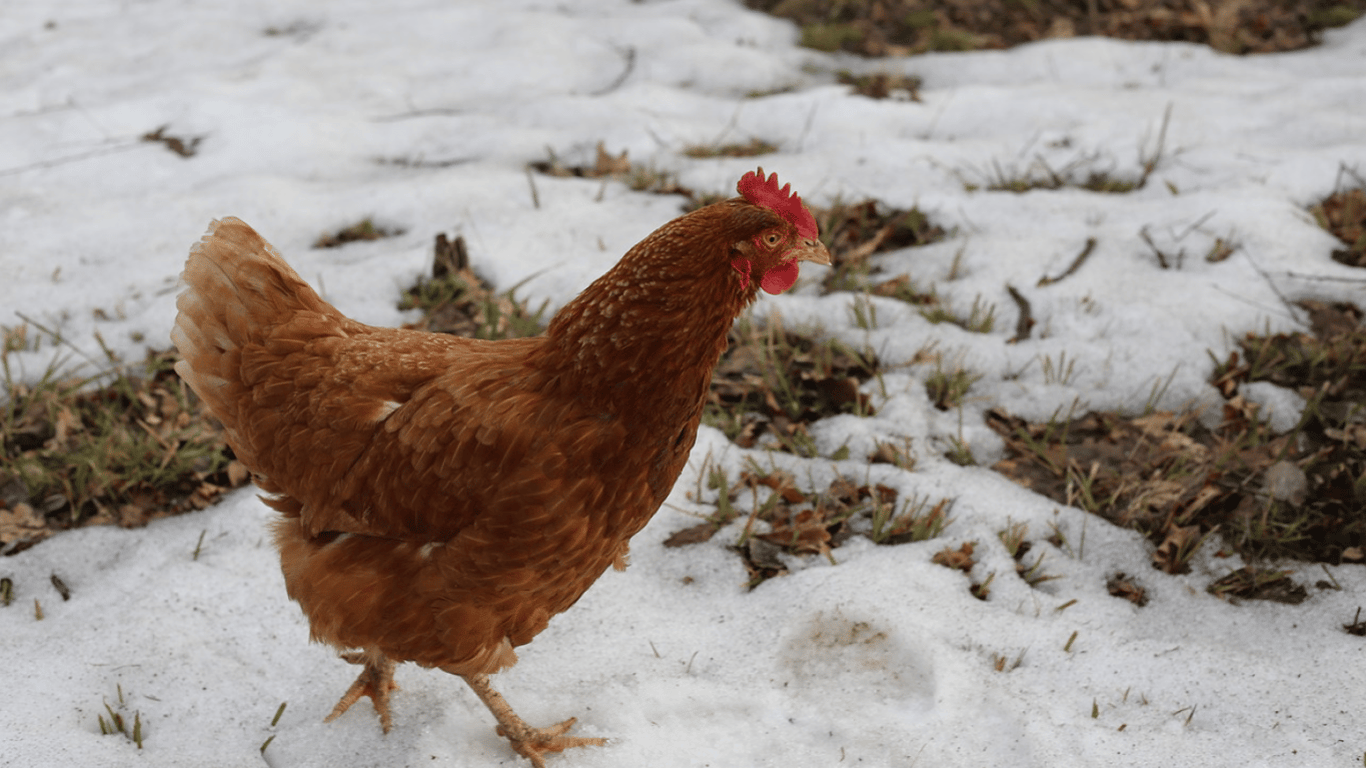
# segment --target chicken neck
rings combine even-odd
[[[754,288],[739,290],[728,268],[699,276],[682,270],[644,269],[632,264],[631,254],[559,312],[549,328],[543,369],[590,411],[623,417],[632,427],[651,433],[676,431],[698,414],[708,390],[712,372],[726,347],[728,332],[735,318],[754,298]]]

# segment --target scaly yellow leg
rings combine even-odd
[[[387,734],[390,730],[392,725],[389,707],[389,695],[391,691],[398,690],[398,686],[393,682],[394,662],[377,650],[371,650],[339,654],[341,658],[349,663],[365,665],[363,671],[323,722],[330,722],[348,710],[362,695],[370,697],[379,716],[383,732]]]
[[[460,675],[490,711],[498,722],[497,733],[509,740],[517,753],[529,759],[535,768],[545,768],[544,754],[550,752],[557,752],[576,747],[605,745],[607,739],[592,737],[571,737],[562,735],[574,725],[576,718],[571,718],[555,725],[544,728],[533,728],[517,716],[505,699],[493,689],[487,675],[482,674]]]

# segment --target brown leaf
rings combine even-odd
[[[619,156],[614,156],[606,151],[604,143],[600,141],[597,145],[595,167],[590,175],[596,177],[625,174],[630,172],[631,164],[627,157],[628,151],[623,149]]]
[[[853,505],[866,493],[866,487],[861,487],[841,475],[832,481],[828,490],[828,496],[847,505]]]
[[[797,488],[795,478],[791,473],[779,470],[763,475],[754,475],[750,473],[743,473],[741,479],[755,485],[761,485],[766,486],[776,491],[785,502],[792,503],[800,503],[806,501],[808,496]]]
[[[1125,599],[1140,607],[1146,605],[1148,601],[1145,588],[1138,586],[1133,579],[1122,572],[1118,572],[1107,580],[1107,590],[1110,595]]]
[[[755,570],[768,572],[764,576],[769,577],[782,574],[787,570],[780,557],[781,548],[771,542],[754,536],[746,542],[745,552],[747,556],[747,563]]]
[[[869,398],[859,391],[859,380],[853,376],[840,378],[830,377],[816,380],[815,384],[819,391],[837,408],[853,404],[871,415],[871,409],[868,402]]]
[[[788,549],[797,554],[808,554],[825,553],[829,551],[829,542],[831,538],[824,519],[816,510],[804,510],[785,523],[776,524],[771,532],[761,535],[761,538]]]
[[[899,493],[896,489],[882,484],[878,484],[874,486],[873,490],[879,503],[887,505],[893,504],[898,500]]]
[[[975,564],[973,557],[975,546],[973,542],[965,542],[957,551],[947,547],[934,555],[931,562],[950,568],[960,570],[966,573],[970,571]]]
[[[912,285],[910,276],[904,273],[895,277],[872,286],[869,291],[872,295],[886,297],[890,297],[909,289]]]
[[[1251,566],[1246,566],[1228,574],[1210,585],[1207,591],[1221,598],[1238,597],[1236,598],[1266,600],[1290,604],[1299,604],[1307,598],[1307,589],[1291,580],[1289,571],[1276,571],[1260,570]]]
[[[708,541],[712,538],[718,529],[714,524],[704,522],[678,531],[672,534],[663,542],[663,546],[670,548],[676,548]]]
[[[868,460],[872,463],[881,463],[897,465],[903,460],[902,452],[895,446],[889,443],[883,443],[879,442],[874,452],[868,456]]]
[[[36,541],[46,537],[52,533],[47,527],[44,517],[27,503],[19,502],[11,508],[0,508],[0,547],[18,541]]]
[[[1165,539],[1152,554],[1153,565],[1170,574],[1181,574],[1189,572],[1189,558],[1202,539],[1199,525],[1171,526],[1168,530]]]
[[[122,505],[118,509],[118,523],[121,527],[130,528],[142,527],[149,521],[149,509],[140,505],[131,503]]]
[[[757,434],[760,422],[753,420],[748,420],[744,424],[734,441],[739,448],[753,448],[757,441]]]

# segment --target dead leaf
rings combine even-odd
[[[960,570],[967,574],[975,564],[973,557],[975,546],[973,542],[965,542],[957,551],[947,547],[934,555],[931,562],[950,568]]]
[[[9,508],[0,508],[0,546],[8,545],[14,542],[36,541],[51,535],[43,516],[27,503],[20,502]]]
[[[1209,593],[1222,598],[1235,598],[1267,600],[1289,604],[1298,604],[1307,599],[1307,590],[1290,579],[1290,571],[1278,571],[1262,570],[1249,566],[1245,566],[1212,583],[1207,589]]]
[[[895,446],[889,443],[880,443],[877,444],[875,451],[868,455],[868,460],[872,463],[881,463],[897,465],[903,460],[902,452]]]
[[[716,526],[710,523],[702,523],[677,531],[672,534],[663,542],[663,546],[670,548],[676,548],[709,541],[718,530]]]
[[[772,530],[761,537],[796,554],[828,554],[831,536],[824,518],[818,511],[808,509],[798,513],[790,521],[775,524]]]
[[[746,472],[741,474],[742,481],[749,483],[752,487],[762,485],[770,488],[777,492],[781,499],[790,504],[801,503],[807,500],[806,494],[797,489],[795,478],[791,473],[779,470],[763,475],[756,475]]]
[[[766,571],[765,578],[786,573],[787,570],[780,557],[782,550],[779,546],[761,538],[753,537],[748,540],[745,547],[746,560],[752,571]]]
[[[1110,595],[1125,599],[1140,607],[1146,605],[1148,601],[1145,588],[1138,586],[1134,580],[1122,572],[1118,572],[1107,580],[1107,590]]]
[[[1202,540],[1199,524],[1189,526],[1170,526],[1165,538],[1152,554],[1154,566],[1170,574],[1183,574],[1189,572],[1189,558]]]
[[[597,177],[626,174],[630,172],[631,164],[627,158],[628,150],[623,150],[619,156],[614,156],[606,151],[604,143],[599,141],[596,148],[596,160],[592,175]]]
[[[873,491],[879,503],[887,505],[893,504],[897,501],[899,494],[897,489],[881,484],[874,485]]]
[[[830,484],[827,492],[829,497],[847,505],[854,505],[866,492],[866,487],[861,487],[847,478],[841,476],[833,480]]]

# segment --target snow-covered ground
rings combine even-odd
[[[1363,300],[1362,275],[1329,260],[1334,242],[1304,210],[1333,189],[1340,166],[1366,167],[1366,21],[1327,34],[1320,49],[1240,59],[1195,46],[1073,39],[989,52],[866,62],[796,48],[794,27],[720,0],[210,3],[8,0],[0,25],[0,320],[17,326],[19,312],[94,353],[96,333],[131,360],[168,343],[179,267],[211,218],[236,214],[255,226],[342,310],[366,323],[398,324],[397,293],[427,268],[434,233],[462,231],[482,274],[535,300],[563,304],[637,240],[678,213],[679,199],[632,192],[620,183],[539,177],[534,208],[524,165],[553,153],[570,164],[590,161],[599,140],[702,191],[728,192],[755,159],[686,159],[684,146],[762,138],[781,147],[760,161],[814,203],[869,198],[924,210],[954,234],[939,244],[877,258],[889,276],[905,271],[964,311],[977,297],[998,307],[997,331],[984,335],[926,322],[911,306],[877,298],[878,328],[856,328],[846,295],[819,297],[813,267],[790,295],[762,298],[756,310],[874,346],[888,363],[905,363],[927,343],[983,377],[961,415],[934,411],[924,396],[924,365],[887,375],[874,419],[837,418],[817,430],[822,446],[866,454],[875,439],[911,440],[915,470],[769,457],[822,485],[840,468],[924,496],[955,498],[954,521],[937,541],[882,548],[858,539],[748,593],[730,529],[705,544],[666,550],[660,542],[704,509],[688,499],[704,456],[735,471],[747,455],[706,430],[669,504],[635,540],[631,570],[609,574],[494,680],[521,714],[538,725],[578,714],[577,734],[609,736],[610,745],[549,758],[560,766],[1357,766],[1366,750],[1366,644],[1340,629],[1362,601],[1366,567],[1327,567],[1342,591],[1314,589],[1302,605],[1221,602],[1203,586],[1242,563],[1201,553],[1186,577],[1153,571],[1142,538],[1026,491],[984,468],[959,468],[939,455],[960,434],[987,465],[1001,448],[980,414],[992,405],[1034,419],[1072,403],[1137,412],[1156,390],[1165,409],[1211,400],[1209,350],[1222,359],[1241,333],[1299,327],[1290,299]],[[321,722],[356,671],[307,639],[306,620],[284,594],[263,505],[246,489],[215,508],[135,530],[89,529],[65,534],[0,562],[17,600],[0,611],[0,766],[472,766],[521,764],[460,680],[409,665],[399,669],[394,731],[384,737],[367,701],[329,725]],[[1048,166],[1131,176],[1161,147],[1151,181],[1133,194],[968,192],[996,175]],[[923,77],[922,102],[870,101],[831,83],[838,68],[887,69]],[[1055,578],[1034,590],[1019,579],[995,531],[1023,521]],[[936,550],[977,541],[977,580],[996,572],[989,601],[973,599],[964,574],[929,562]],[[368,215],[405,235],[331,250],[310,250],[312,240]],[[140,713],[145,749],[97,727],[121,688],[127,714]],[[1153,600],[1144,608],[1106,594],[1105,578],[1117,571],[1139,574]],[[1015,317],[1007,282],[1029,296],[1037,324],[1032,340],[1007,346]],[[189,160],[138,137],[165,124],[167,134],[203,140]],[[1091,237],[1096,251],[1072,277],[1040,289],[1039,277],[1061,273]],[[1144,227],[1157,246],[1184,259],[1164,270],[1138,234]],[[1053,524],[1082,546],[1065,553],[1042,541]],[[1064,383],[1043,369],[1065,353],[1076,369]],[[1222,263],[1204,260],[1218,237],[1239,247]],[[36,376],[52,351],[14,358]],[[1326,577],[1321,567],[1290,564],[1308,585]],[[72,589],[65,603],[48,582],[54,572]],[[1018,669],[996,672],[993,658],[1021,659]]]

